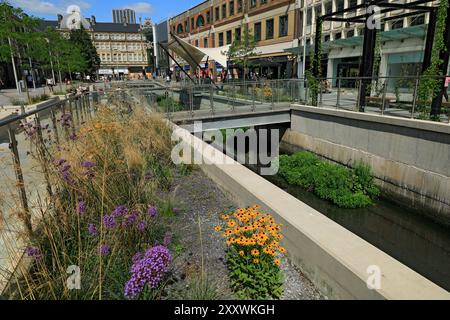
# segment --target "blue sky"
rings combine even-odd
[[[175,15],[197,4],[203,2],[203,0],[152,0],[148,1],[132,0],[8,0],[13,6],[21,7],[24,11],[37,17],[55,20],[58,13],[65,14],[66,10],[69,5],[78,5],[81,9],[82,14],[87,18],[94,14],[99,22],[112,22],[112,9],[129,8],[134,9],[137,13],[137,19],[140,15],[144,18],[151,18],[153,22],[158,22],[165,18]]]

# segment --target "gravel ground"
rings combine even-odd
[[[212,229],[220,223],[220,217],[223,212],[236,207],[234,203],[228,199],[212,180],[207,177],[201,170],[196,169],[188,176],[179,176],[175,178],[175,184],[174,197],[176,205],[180,210],[181,217],[178,221],[176,228],[180,236],[179,240],[185,249],[175,261],[174,276],[176,280],[183,280],[178,282],[169,289],[169,297],[177,298],[172,293],[182,290],[188,290],[190,285],[188,280],[190,274],[200,274],[202,263],[202,245],[203,243],[203,263],[205,271],[214,282],[219,294],[218,299],[234,299],[229,283],[226,265],[224,260],[226,247],[221,236]],[[285,280],[283,300],[315,300],[324,298],[310,281],[290,263],[289,259],[283,259],[282,268]],[[202,243],[200,240],[200,229],[202,236]]]

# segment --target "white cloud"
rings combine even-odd
[[[15,6],[20,7],[26,12],[35,14],[48,15],[65,14],[66,10],[68,6],[73,4],[78,6],[82,9],[88,9],[92,6],[89,3],[83,0],[57,0],[53,1],[31,0],[12,0],[11,3]]]
[[[153,11],[153,6],[150,4],[146,2],[136,2],[138,3],[134,3],[123,6],[122,9],[131,9],[137,12],[138,13],[152,13]]]

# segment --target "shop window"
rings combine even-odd
[[[404,28],[403,27],[403,19],[398,19],[400,20],[396,20],[392,22],[391,26],[391,30],[398,29]]]
[[[339,32],[335,34],[334,37],[335,40],[341,39],[342,35],[342,34],[343,33]]]
[[[208,38],[204,38],[204,48],[208,48]]]
[[[329,42],[330,40],[330,35],[325,35],[324,38],[324,42]]]
[[[355,33],[353,29],[351,30],[349,30],[346,35],[346,38],[349,38],[354,37]]]

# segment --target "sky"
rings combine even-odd
[[[11,4],[17,7],[21,7],[25,12],[34,16],[45,19],[56,20],[57,14],[65,14],[67,9],[71,5],[76,5],[80,7],[82,15],[86,17],[95,16],[98,22],[112,22],[112,9],[133,8],[136,12],[136,18],[141,17],[144,19],[149,17],[154,22],[159,22],[167,18],[178,14],[203,1],[204,0],[151,0],[147,1],[131,0],[8,0]]]

